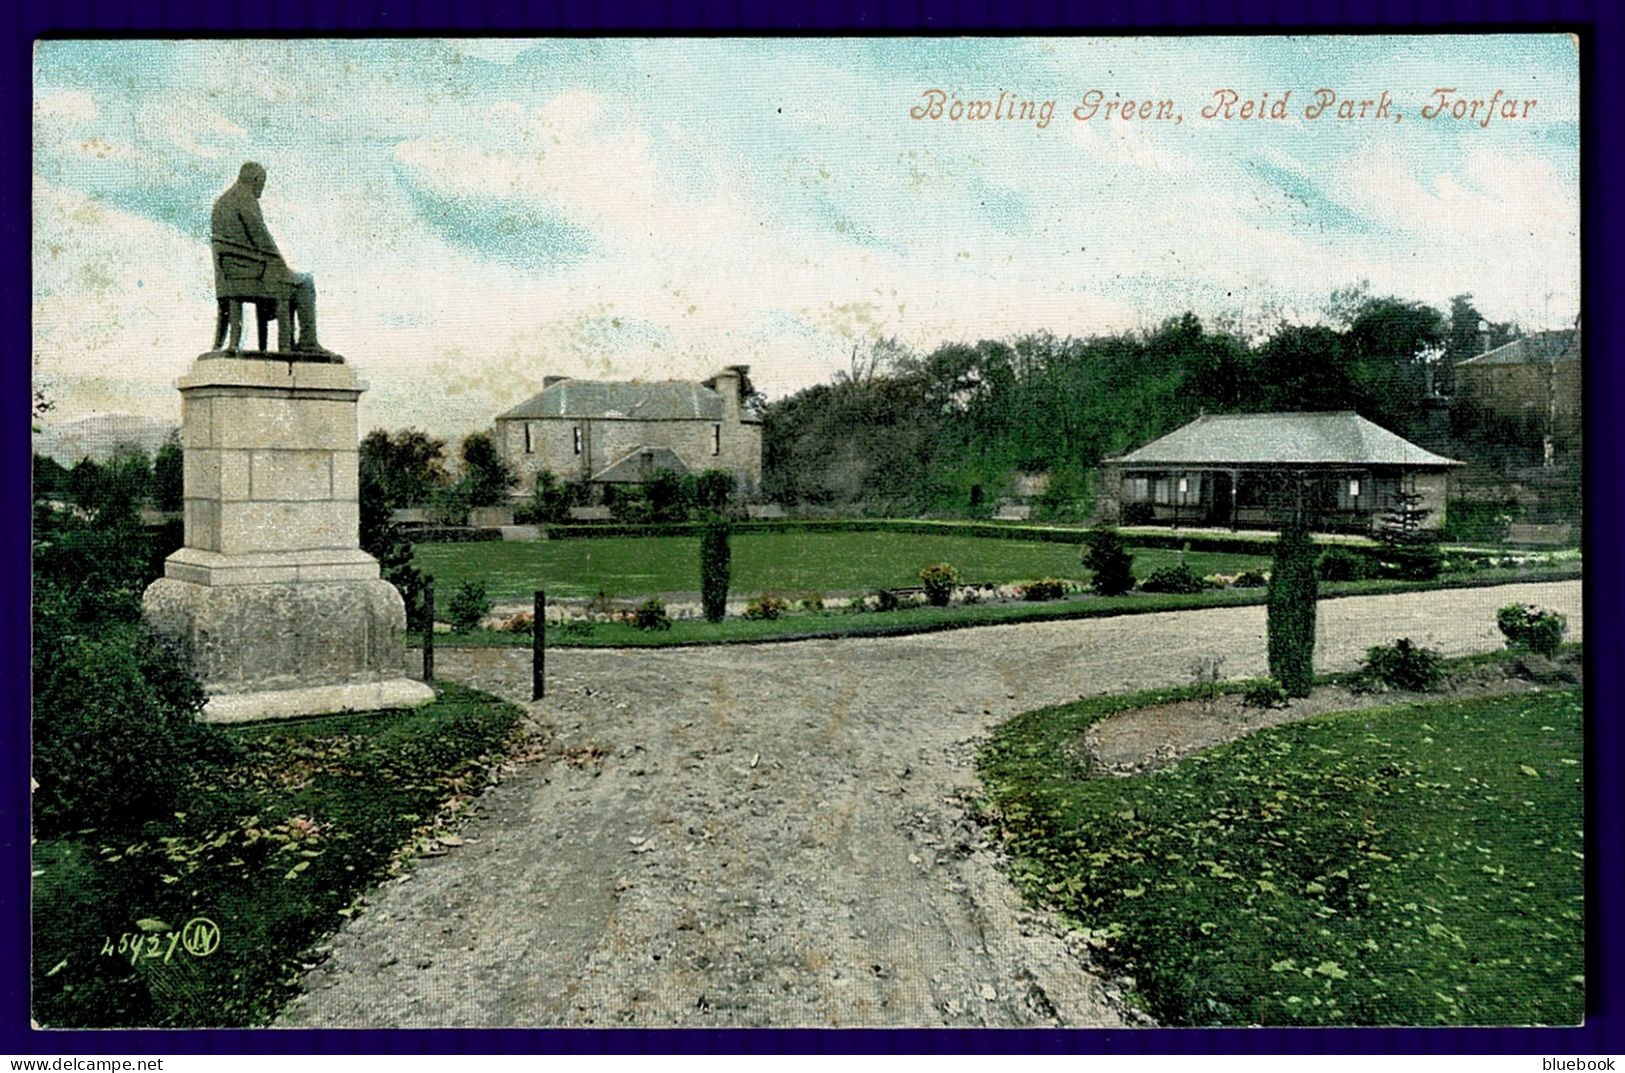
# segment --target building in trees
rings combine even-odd
[[[520,477],[519,494],[530,495],[539,472],[546,470],[565,481],[587,481],[601,494],[603,486],[642,483],[664,469],[681,475],[719,469],[733,474],[739,494],[755,495],[762,475],[762,428],[760,419],[747,404],[750,391],[747,365],[728,366],[706,381],[593,381],[551,376],[544,379],[544,391],[497,417],[495,439],[499,452]]]
[[[1454,426],[1460,436],[1472,441],[1483,441],[1517,447],[1525,464],[1553,467],[1578,462],[1581,453],[1582,425],[1581,333],[1578,324],[1572,329],[1537,332],[1492,348],[1455,364]]]
[[[1431,453],[1351,411],[1205,415],[1167,435],[1103,464],[1097,511],[1103,521],[1197,526],[1276,527],[1280,516],[1280,496],[1288,490],[1296,497],[1300,481],[1309,527],[1319,530],[1371,532],[1404,495],[1416,495],[1429,527],[1437,527],[1443,517],[1449,474],[1462,463]]]

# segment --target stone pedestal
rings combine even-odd
[[[185,503],[184,546],[166,561],[165,577],[151,584],[144,596],[144,617],[155,631],[183,642],[209,696],[204,719],[225,722],[417,705],[433,697],[432,689],[405,676],[404,605],[400,594],[380,577],[378,562],[359,548],[357,399],[363,389],[349,365],[205,354],[181,380]]]

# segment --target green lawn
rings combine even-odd
[[[47,1027],[203,1027],[264,1025],[296,989],[303,951],[351,914],[353,900],[383,877],[392,856],[410,844],[450,800],[477,792],[515,734],[519,709],[489,696],[448,683],[438,701],[408,712],[369,713],[227,728],[238,756],[217,765],[199,763],[172,817],[134,830],[115,824],[38,841],[33,848],[33,1017]],[[188,952],[188,924],[201,916],[218,925],[217,948]]]
[[[1067,749],[1088,724],[1114,711],[1167,698],[1169,694],[1100,698],[1022,715],[1001,727],[978,761],[1012,860],[1012,875],[1032,900],[1055,907],[1083,927],[1107,964],[1134,977],[1137,996],[1161,1023],[1182,1025],[1483,1025],[1576,1024],[1583,1015],[1582,697],[1579,689],[1479,700],[1415,704],[1321,717],[1243,738],[1146,777],[1085,779]]]
[[[743,597],[765,592],[837,594],[917,585],[920,568],[937,560],[953,564],[964,582],[1005,582],[1049,576],[1085,579],[1079,545],[929,534],[864,532],[736,533],[732,539],[732,594]],[[436,578],[437,602],[441,605],[464,580],[482,580],[495,600],[528,599],[538,587],[557,597],[591,597],[601,590],[615,598],[699,591],[697,537],[658,536],[589,538],[528,542],[490,542],[417,545],[416,566]],[[1268,556],[1192,551],[1185,562],[1200,575],[1268,568]],[[1140,577],[1177,561],[1177,550],[1135,549],[1135,574]]]

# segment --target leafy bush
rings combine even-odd
[[[694,480],[691,498],[694,506],[700,511],[719,514],[726,510],[735,488],[734,476],[726,470],[711,469],[702,472]]]
[[[152,818],[170,814],[187,779],[199,764],[228,759],[234,752],[229,741],[216,727],[196,722],[206,700],[202,688],[177,651],[139,625],[105,625],[48,641],[35,660],[33,735],[34,816],[41,834],[91,827],[132,828]]]
[[[1437,686],[1442,676],[1439,652],[1415,645],[1407,638],[1401,638],[1392,645],[1369,647],[1361,669],[1361,677],[1366,685],[1411,691],[1427,691]]]
[[[711,622],[721,622],[725,616],[731,569],[730,526],[726,521],[713,518],[702,531],[700,546],[700,566],[702,601],[705,618]]]
[[[1255,570],[1246,570],[1237,576],[1233,584],[1237,588],[1250,588],[1263,587],[1268,584],[1268,578],[1265,573]]]
[[[506,632],[524,635],[534,634],[535,624],[533,612],[521,611],[507,619],[501,624],[500,629]]]
[[[650,597],[637,607],[634,612],[634,624],[641,630],[665,630],[671,628],[671,621],[664,602],[657,597]]]
[[[605,489],[605,505],[609,507],[613,518],[619,522],[630,524],[648,524],[654,520],[655,507],[644,488],[635,486],[623,487],[608,485]]]
[[[1368,557],[1343,547],[1333,546],[1325,550],[1321,555],[1318,562],[1318,575],[1321,580],[1330,581],[1347,581],[1368,579],[1375,575],[1374,565]]]
[[[921,570],[919,577],[929,603],[934,606],[941,607],[947,606],[958,580],[958,573],[951,565],[944,562],[939,562],[928,565]]]
[[[900,603],[900,599],[895,591],[888,589],[880,589],[871,594],[875,600],[876,611],[886,612],[898,610]]]
[[[590,619],[584,618],[569,618],[561,621],[556,628],[561,637],[569,639],[585,639],[593,636],[595,623]]]
[[[781,617],[788,608],[788,602],[781,598],[769,595],[764,595],[751,600],[747,605],[743,613],[745,619],[758,620],[773,620]]]
[[[1291,698],[1308,696],[1313,684],[1313,659],[1318,592],[1314,548],[1305,525],[1301,520],[1290,520],[1282,528],[1276,546],[1267,598],[1267,646],[1270,672]]]
[[[1530,604],[1513,604],[1502,607],[1497,613],[1497,626],[1505,637],[1508,648],[1527,648],[1537,653],[1548,656],[1555,653],[1566,630],[1566,618],[1559,613]]]
[[[483,619],[489,613],[492,604],[483,581],[467,580],[462,583],[448,601],[447,611],[451,625],[459,632],[468,632],[477,629]]]
[[[1282,685],[1274,678],[1262,680],[1251,686],[1243,693],[1242,702],[1245,706],[1256,708],[1279,708],[1287,706],[1289,699]]]
[[[824,610],[824,599],[822,594],[818,593],[809,593],[801,598],[799,602],[799,606],[802,611],[820,611]]]
[[[1085,549],[1082,562],[1092,573],[1090,584],[1093,591],[1100,596],[1114,596],[1126,593],[1133,589],[1135,582],[1132,572],[1133,555],[1128,552],[1126,542],[1116,529],[1108,527],[1096,527],[1085,534]]]
[[[1506,540],[1517,509],[1515,501],[1488,502],[1462,499],[1449,499],[1446,504],[1443,532],[1452,540],[1475,543],[1501,543]]]
[[[1062,580],[1054,578],[1042,578],[1026,582],[1019,589],[1024,600],[1036,602],[1061,599],[1065,593],[1065,586]]]
[[[1201,592],[1207,587],[1205,582],[1184,563],[1179,563],[1175,565],[1158,569],[1140,583],[1141,591],[1156,593],[1186,594]]]
[[[1431,580],[1438,577],[1444,568],[1443,553],[1436,543],[1417,543],[1409,545],[1400,545],[1385,549],[1381,556],[1385,575],[1402,580]]]

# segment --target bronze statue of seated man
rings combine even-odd
[[[264,222],[258,202],[266,181],[266,170],[256,162],[243,163],[237,181],[215,201],[212,213],[212,243],[218,309],[214,347],[218,351],[229,339],[228,350],[240,351],[242,304],[251,302],[256,306],[260,349],[266,350],[268,323],[273,317],[278,322],[278,350],[330,354],[317,340],[315,286],[311,274],[290,272]],[[297,322],[298,338],[292,332]]]

